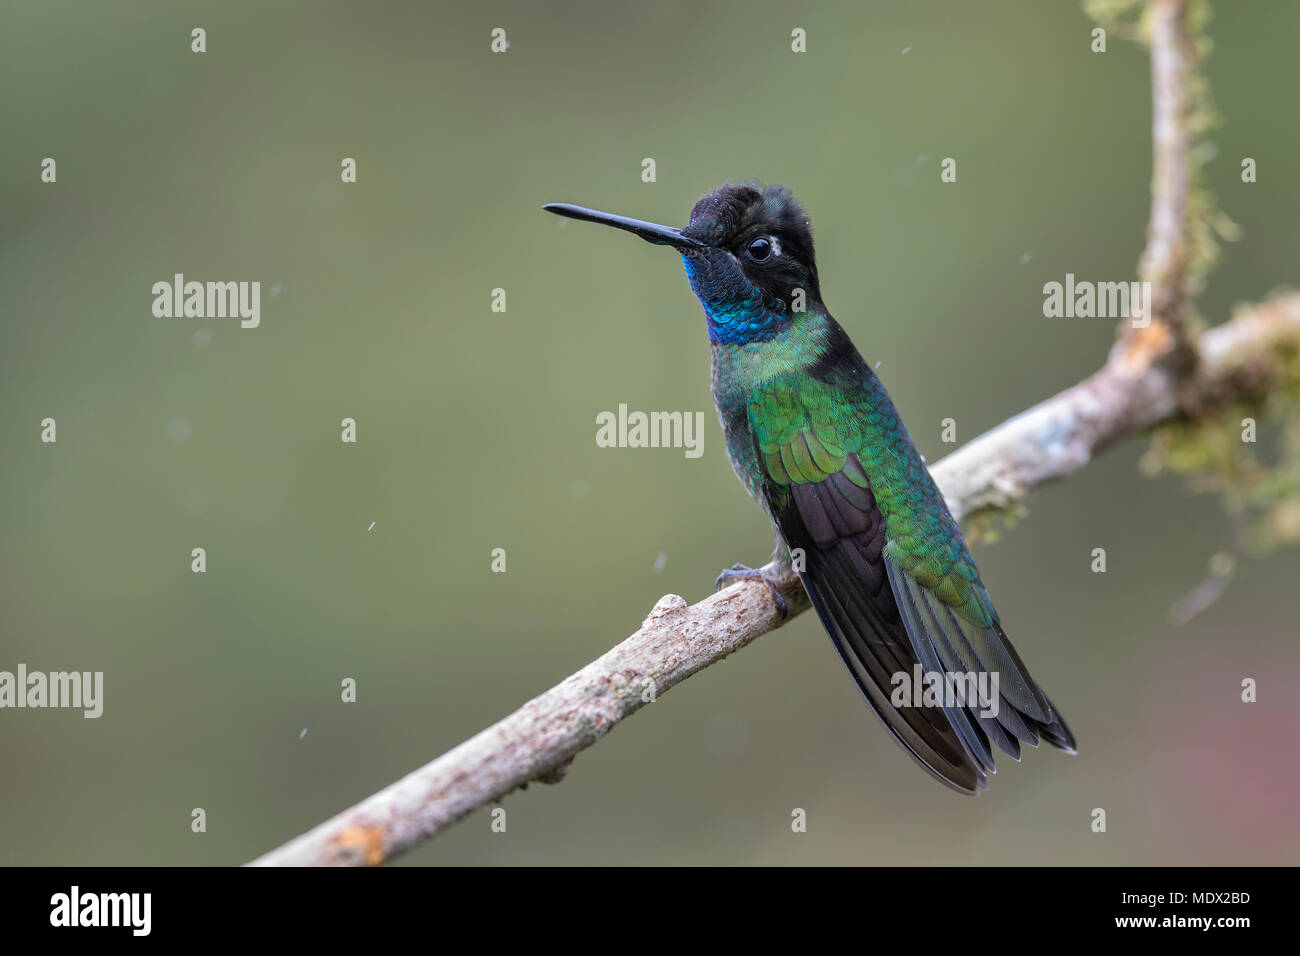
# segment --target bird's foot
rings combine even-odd
[[[785,620],[788,614],[788,609],[785,599],[774,582],[768,568],[752,568],[742,564],[736,564],[732,568],[723,570],[717,577],[715,581],[715,590],[719,590],[735,581],[746,580],[757,580],[766,585],[772,597],[779,614],[780,620]]]

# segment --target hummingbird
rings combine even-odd
[[[1076,743],[1059,712],[1030,675],[1008,638],[961,532],[880,380],[822,301],[809,217],[785,186],[727,183],[696,201],[686,227],[676,228],[563,203],[546,204],[544,210],[569,218],[611,226],[680,252],[692,290],[703,307],[712,356],[712,394],[733,469],[772,523],[777,545],[769,564],[757,569],[738,564],[718,575],[715,588],[743,578],[765,582],[783,619],[788,611],[774,581],[795,570],[835,648],[862,693],[897,742],[933,776],[957,791],[976,795],[995,771],[993,745],[1018,761],[1022,743],[1037,747],[1041,739],[1072,754]],[[900,690],[920,678],[928,687],[925,695]]]

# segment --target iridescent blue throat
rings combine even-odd
[[[792,325],[793,317],[782,301],[768,297],[741,276],[737,268],[717,268],[692,255],[683,254],[685,269],[693,291],[701,303],[706,313],[710,342],[740,345],[768,341]]]

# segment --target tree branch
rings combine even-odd
[[[984,509],[1006,509],[1023,499],[1031,488],[1077,472],[1097,453],[1119,440],[1156,424],[1180,418],[1180,403],[1174,376],[1160,360],[1166,354],[1171,334],[1165,323],[1156,322],[1117,341],[1105,366],[1087,379],[998,426],[937,463],[931,472],[959,522]],[[1284,293],[1203,334],[1199,341],[1200,363],[1186,387],[1194,406],[1203,412],[1236,401],[1255,401],[1283,383],[1287,358],[1300,342],[1300,293]]]
[[[1190,189],[1193,168],[1189,160],[1195,129],[1192,121],[1194,106],[1192,72],[1197,59],[1196,47],[1189,34],[1187,0],[1153,0],[1149,25],[1151,50],[1153,167],[1147,243],[1139,263],[1139,278],[1152,283],[1153,300],[1150,304],[1153,315],[1167,323],[1174,335],[1174,352],[1184,351],[1180,365],[1186,369],[1192,356],[1186,354],[1188,310],[1191,298],[1190,280],[1191,254],[1187,224]]]

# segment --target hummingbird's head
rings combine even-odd
[[[762,188],[757,182],[737,185],[727,183],[699,199],[692,209],[689,225],[682,230],[683,234],[729,255],[749,283],[769,296],[783,300],[789,307],[796,289],[803,289],[806,300],[820,298],[810,220],[788,189],[777,184]]]
[[[765,188],[752,184],[725,184],[694,203],[688,226],[679,229],[564,204],[547,204],[545,210],[572,218],[605,224],[631,232],[652,243],[672,246],[682,254],[690,284],[708,316],[710,339],[737,345],[768,340],[794,324],[800,314],[821,307],[810,222],[788,189],[774,185]]]

